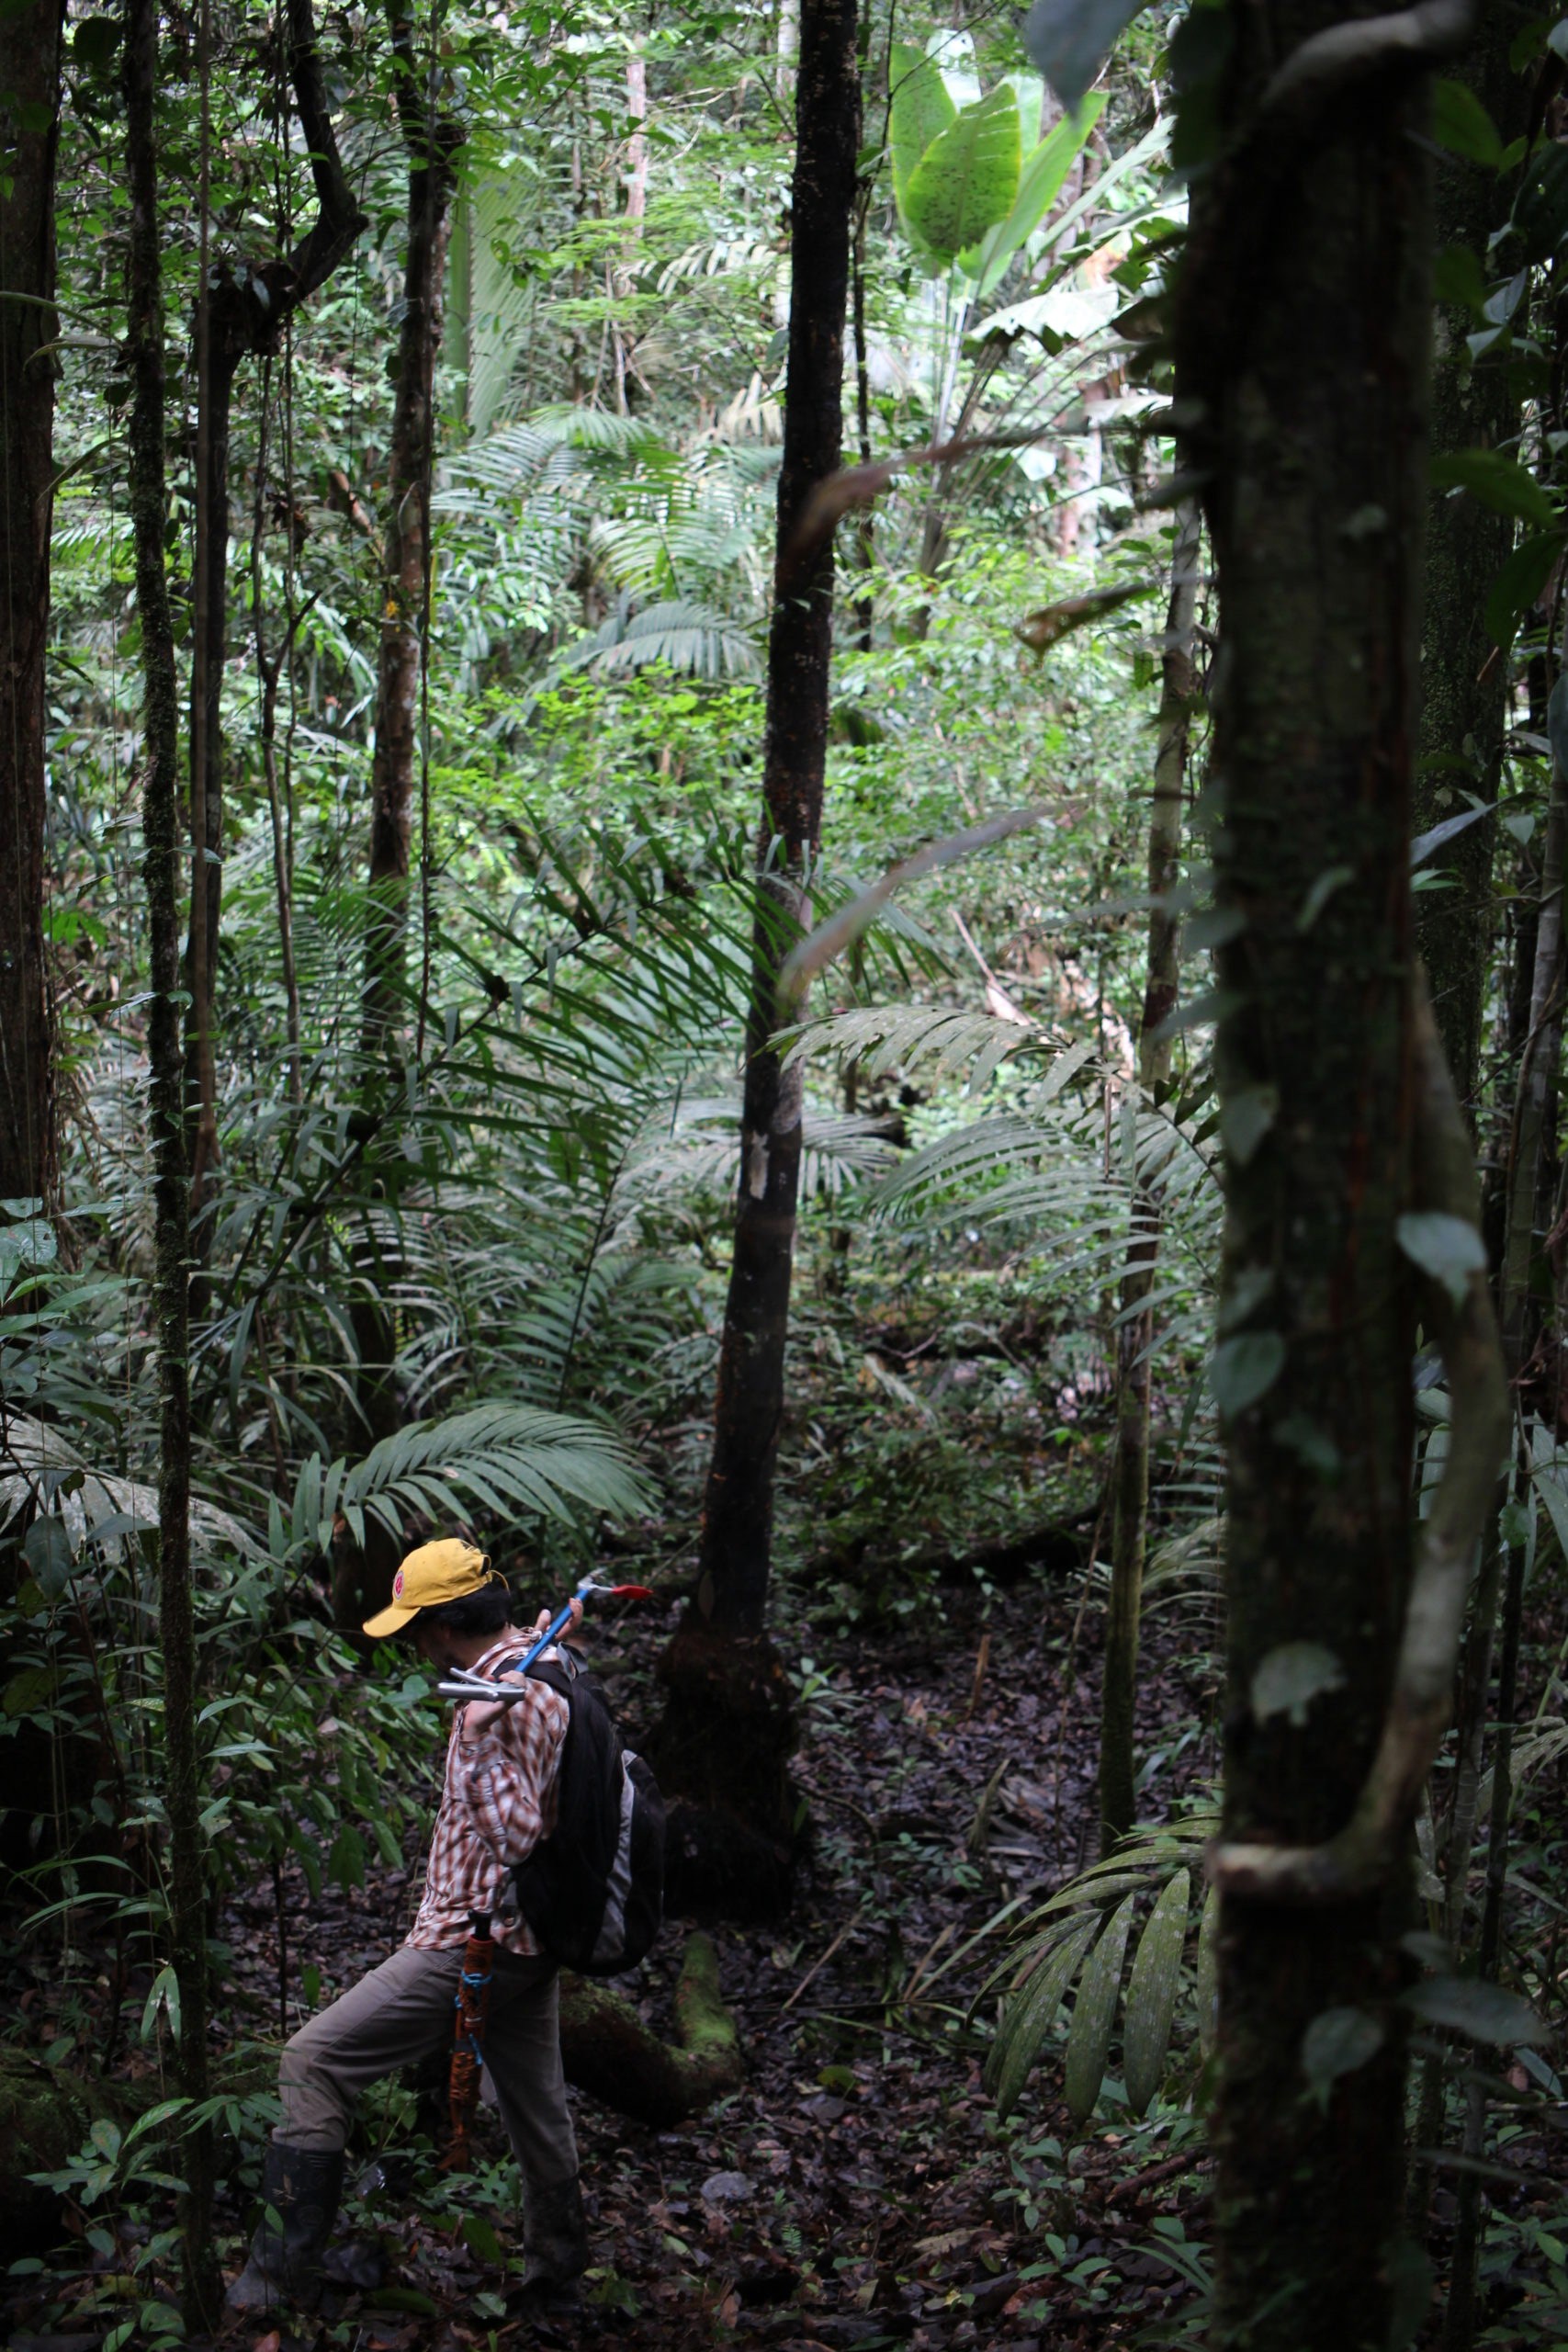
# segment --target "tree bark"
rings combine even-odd
[[[197,1684],[189,1537],[188,1261],[190,1243],[180,1029],[178,693],[165,565],[164,362],[154,102],[158,74],[157,0],[129,0],[124,51],[128,173],[131,200],[127,342],[133,385],[129,470],[143,674],[143,823],[151,969],[147,1027],[150,1118],[154,1171],[154,1305],[160,1400],[158,1625],[163,1675],[164,1802],[169,1834],[167,1892],[169,1948],[180,1991],[179,2076],[185,2097],[201,2102],[208,2091],[206,1913],[197,1732]],[[187,2314],[192,2328],[214,2324],[220,2288],[211,2233],[212,2150],[210,2128],[201,2128],[185,2141],[187,2191],[183,2206]]]
[[[788,1834],[792,1809],[784,1766],[795,1735],[786,1683],[765,1634],[775,1466],[784,1406],[784,1365],[802,1136],[803,1073],[771,1048],[780,971],[790,946],[810,922],[810,876],[819,841],[828,731],[834,580],[831,538],[802,559],[799,536],[813,490],[840,467],[843,356],[861,117],[855,0],[802,0],[796,90],[796,146],[792,200],[790,325],[768,668],[766,740],[733,1255],[716,1382],[714,1447],[705,1491],[696,1593],[661,1668],[669,1701],[660,1737],[660,1769],[673,1787],[705,1805],[737,1810],[773,1834]]]
[[[0,117],[5,123],[6,180],[0,182],[0,622],[5,633],[0,650],[0,1203],[29,1200],[55,1204],[56,1152],[51,1025],[43,934],[46,821],[45,670],[49,619],[55,360],[43,350],[55,336],[55,187],[63,9],[59,0],[36,0],[36,5],[0,21]]]
[[[1508,1186],[1506,1234],[1500,1287],[1503,1329],[1511,1375],[1522,1376],[1539,1337],[1551,1287],[1545,1277],[1544,1243],[1551,1219],[1555,1185],[1558,1074],[1562,1042],[1564,931],[1562,903],[1568,839],[1568,776],[1554,753],[1548,811],[1542,843],[1528,1028],[1521,1055],[1507,1164]],[[1553,704],[1568,699],[1568,672],[1553,690]]]
[[[1153,1289],[1161,1232],[1158,1197],[1141,1193],[1134,1197],[1133,1231],[1121,1285],[1117,1450],[1113,1480],[1112,1565],[1102,1689],[1100,1785],[1102,1851],[1108,1853],[1133,1826],[1135,1809],[1134,1727],[1141,1600],[1149,1501],[1153,1316],[1145,1304]],[[1189,737],[1196,690],[1192,656],[1201,533],[1196,509],[1183,509],[1176,534],[1166,634],[1148,858],[1149,921],[1145,988],[1138,1046],[1140,1102],[1158,1103],[1169,1081],[1175,1038],[1161,1027],[1176,1008],[1179,980],[1180,919],[1170,901],[1179,876],[1179,849]]]
[[[433,458],[434,371],[442,340],[445,263],[455,181],[453,160],[464,134],[456,120],[441,112],[435,60],[416,52],[412,11],[394,0],[390,16],[398,114],[408,161],[405,286],[389,458],[372,804],[363,1018],[363,1051],[373,1065],[392,1058],[406,995],[405,961],[413,786],[418,764],[424,624],[428,601],[430,474]]]
[[[1420,565],[1426,513],[1431,227],[1424,60],[1383,46],[1392,17],[1354,28],[1332,0],[1256,6],[1231,0],[1220,102],[1224,155],[1204,187],[1180,288],[1176,359],[1196,409],[1191,455],[1201,474],[1220,586],[1224,659],[1213,688],[1216,899],[1235,931],[1220,952],[1219,1067],[1228,1203],[1216,1385],[1228,1417],[1228,1644],[1224,1839],[1282,1849],[1320,1847],[1351,1822],[1382,1741],[1410,1568],[1412,1292],[1394,1228],[1409,1199],[1413,1087],[1408,848],[1417,704]],[[1386,2343],[1402,2203],[1404,2050],[1398,2009],[1408,1868],[1382,1859],[1371,1887],[1319,1900],[1234,1886],[1223,1896],[1216,2143],[1217,2342],[1256,2352],[1367,2352]],[[1310,2086],[1303,2053],[1315,2019],[1353,2009],[1376,2027],[1376,2046],[1349,2070]]]
[[[194,1010],[186,1039],[186,1100],[198,1120],[212,1114],[210,1072],[201,1067],[201,1037],[213,1035],[221,908],[224,787],[221,695],[227,649],[230,454],[234,383],[244,359],[276,353],[287,323],[348,255],[367,224],[343,170],[319,58],[311,0],[288,0],[289,69],[299,128],[309,152],[318,209],[311,227],[284,255],[218,267],[208,291],[204,334],[206,347],[197,428],[202,530],[195,581],[191,744],[195,876],[204,891],[198,908],[194,890],[188,966]]]
[[[1496,804],[1507,715],[1509,663],[1487,636],[1483,620],[1486,597],[1512,543],[1512,523],[1472,497],[1436,494],[1429,503],[1421,649],[1421,718],[1413,823],[1418,832],[1464,810],[1466,793]],[[1478,1085],[1484,989],[1490,952],[1490,886],[1496,830],[1494,819],[1473,823],[1432,854],[1427,869],[1450,878],[1454,887],[1417,894],[1415,942],[1427,972],[1437,1022],[1460,1098],[1473,1128]],[[1468,310],[1440,303],[1436,309],[1431,435],[1435,453],[1505,447],[1518,428],[1519,401],[1506,360],[1497,354],[1472,364],[1466,341],[1474,323]],[[1508,183],[1491,170],[1446,156],[1435,177],[1435,245],[1466,247],[1483,261],[1491,236],[1508,218]],[[1476,37],[1462,64],[1462,77],[1489,112],[1506,143],[1524,129],[1524,81],[1509,68],[1510,24],[1504,9],[1485,6],[1477,12]]]
[[[408,164],[404,301],[390,437],[382,550],[382,585],[361,1038],[367,1087],[386,1083],[404,1050],[407,996],[406,950],[414,781],[421,769],[421,718],[430,583],[430,495],[434,438],[434,378],[443,334],[445,270],[461,126],[440,109],[440,70],[434,50],[416,51],[412,9],[393,0],[390,12],[397,108]],[[356,1395],[368,1442],[378,1442],[401,1423],[401,1403],[395,1383],[396,1337],[389,1295],[400,1272],[395,1239],[367,1222],[351,1317],[358,1356]],[[422,971],[415,1052],[422,1053],[427,969]],[[429,945],[429,901],[424,907],[426,956]]]
[[[1475,1972],[1480,1982],[1495,1982],[1498,1977],[1513,1793],[1512,1754],[1523,1611],[1525,1558],[1522,1545],[1509,1550],[1503,1614],[1484,1895]],[[1482,2211],[1480,2172],[1471,2168],[1461,2173],[1442,2352],[1468,2352],[1474,2337],[1476,2315],[1476,2266]],[[1504,2056],[1482,2048],[1473,2051],[1463,2151],[1473,2165],[1483,2158],[1486,2090],[1479,2076],[1489,2065],[1500,2071]]]

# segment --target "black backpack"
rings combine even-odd
[[[557,1825],[511,1872],[521,1913],[547,1955],[584,1975],[613,1975],[634,1968],[651,1949],[661,1925],[666,1811],[653,1774],[642,1759],[624,1748],[602,1687],[590,1674],[552,1659],[533,1665],[527,1674],[564,1697],[571,1713],[558,1761]]]

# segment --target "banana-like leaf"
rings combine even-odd
[[[1060,2003],[1093,1936],[1097,1922],[1093,1917],[1073,1923],[1063,1939],[1051,1950],[1008,2004],[987,2067],[987,2086],[994,2090],[999,2118],[1005,2120],[1016,2104],[1030,2072],[1055,2022]]]
[[[996,289],[1014,256],[1043,220],[1108,102],[1103,93],[1090,96],[1077,114],[1065,116],[1023,161],[1016,198],[1007,217],[986,232],[975,259],[975,300],[983,301]]]
[[[1102,2082],[1123,1963],[1136,1896],[1129,1894],[1115,1911],[1084,1966],[1066,2047],[1064,2089],[1074,2120],[1081,2123],[1093,2109]]]
[[[1217,2035],[1218,2002],[1217,1943],[1220,1911],[1219,1888],[1211,1886],[1206,1897],[1200,1931],[1197,1959],[1197,1988],[1198,2030],[1201,2049],[1205,2058],[1212,2054]]]
[[[1004,84],[964,109],[928,148],[908,183],[905,209],[909,225],[925,248],[945,265],[978,245],[987,231],[1009,217],[1019,189],[1021,134],[1016,93]]]
[[[913,43],[895,42],[891,49],[889,65],[891,94],[890,133],[892,172],[896,203],[908,229],[907,198],[910,180],[931,145],[954,121],[957,110],[944,82],[938,60]]]
[[[1130,2106],[1134,2114],[1143,2115],[1158,2087],[1164,2069],[1179,1989],[1190,1888],[1190,1872],[1184,1869],[1176,1873],[1160,1894],[1144,1929],[1129,1981],[1123,2029],[1124,2079]]]

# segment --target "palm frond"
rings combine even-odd
[[[330,1544],[333,1516],[340,1511],[361,1544],[367,1512],[400,1535],[404,1510],[436,1520],[479,1515],[506,1525],[552,1520],[581,1527],[598,1515],[632,1516],[647,1508],[647,1492],[623,1442],[604,1424],[525,1405],[504,1403],[477,1407],[436,1421],[414,1422],[380,1442],[352,1469],[341,1460],[327,1466],[313,1453],[299,1471],[293,1500],[292,1532],[295,1544]]]
[[[88,1541],[116,1562],[122,1558],[127,1537],[160,1526],[157,1487],[97,1465],[56,1425],[43,1423],[13,1409],[6,1412],[0,1434],[0,1532],[29,1506],[59,1518],[73,1557]],[[225,1550],[245,1555],[259,1551],[255,1537],[230,1512],[194,1496],[189,1506],[192,1543],[204,1554]]]
[[[661,663],[677,673],[709,679],[758,677],[761,664],[751,631],[713,605],[682,598],[666,598],[636,611],[626,599],[590,639],[568,650],[558,666],[563,671],[590,668],[602,675],[625,674]]]

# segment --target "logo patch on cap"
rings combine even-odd
[[[392,1587],[393,1599],[400,1600],[403,1591],[404,1580],[402,1569],[399,1568],[394,1577]]]

